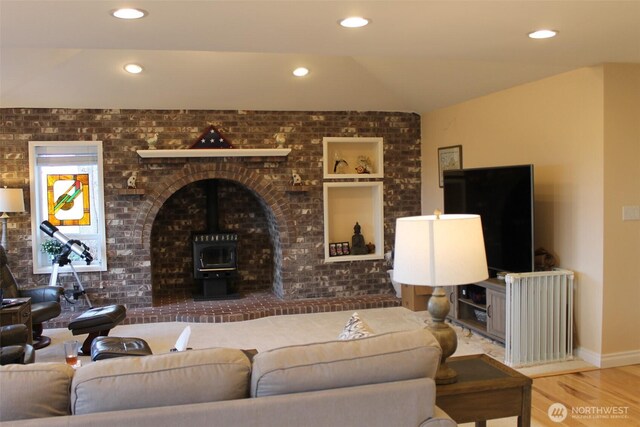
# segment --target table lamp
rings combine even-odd
[[[442,357],[436,376],[436,384],[449,384],[457,381],[457,373],[446,364],[446,359],[455,352],[457,345],[457,337],[455,331],[444,321],[449,312],[450,302],[444,287],[468,284],[488,279],[488,271],[480,215],[441,215],[437,210],[435,215],[398,218],[396,222],[394,269],[394,279],[402,284],[418,286],[430,286],[435,288],[429,300],[427,308],[432,320],[428,327],[442,348]]]
[[[23,189],[9,189],[5,186],[4,188],[0,188],[0,210],[3,214],[0,218],[2,221],[2,235],[0,243],[7,251],[7,220],[10,216],[6,213],[24,212],[25,210],[23,193]]]

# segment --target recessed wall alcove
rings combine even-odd
[[[204,232],[207,228],[206,185],[213,180],[217,183],[219,212],[218,217],[220,228],[239,234],[237,290],[242,294],[258,291],[271,291],[280,298],[285,298],[287,293],[283,283],[283,251],[287,250],[290,221],[282,207],[287,205],[283,192],[276,189],[269,182],[238,165],[203,165],[191,165],[187,170],[168,176],[147,193],[134,230],[142,230],[139,241],[142,252],[148,256],[148,261],[141,265],[145,279],[145,291],[150,291],[154,305],[163,297],[178,296],[189,296],[198,288],[193,276],[191,232]]]

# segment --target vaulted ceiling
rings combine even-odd
[[[483,0],[343,1],[314,0],[278,1],[262,0],[204,1],[139,0],[119,1],[56,1],[0,0],[0,107],[20,107],[275,110],[369,110],[425,112],[513,86],[582,67],[608,62],[640,62],[640,1],[557,1]],[[124,6],[142,8],[149,14],[140,20],[124,21],[113,18],[109,11]],[[340,27],[337,20],[354,14],[370,19],[370,25],[355,30]],[[554,39],[532,40],[526,35],[543,27],[560,31]],[[122,66],[132,61],[145,67],[141,74],[129,75]],[[295,78],[291,72],[300,65],[311,70],[307,77]]]

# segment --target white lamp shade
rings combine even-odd
[[[0,212],[24,212],[25,210],[23,191],[22,189],[18,189],[0,188]]]
[[[396,229],[394,255],[394,280],[402,284],[421,286],[447,286],[467,284],[488,279],[488,271],[480,215],[442,215],[438,217],[430,215],[400,218],[396,222]]]

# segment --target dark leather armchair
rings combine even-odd
[[[17,324],[0,327],[0,365],[13,364],[22,364],[33,363],[35,360],[35,351],[32,345],[28,343],[29,332],[27,326],[23,324]]]
[[[58,316],[61,312],[60,297],[63,293],[64,289],[58,286],[42,286],[25,289],[18,289],[16,280],[8,266],[6,252],[3,246],[0,245],[0,283],[3,293],[4,298],[31,297],[31,306],[33,330],[33,348],[38,349],[43,348],[50,344],[50,338],[46,337],[42,335],[42,323]]]

